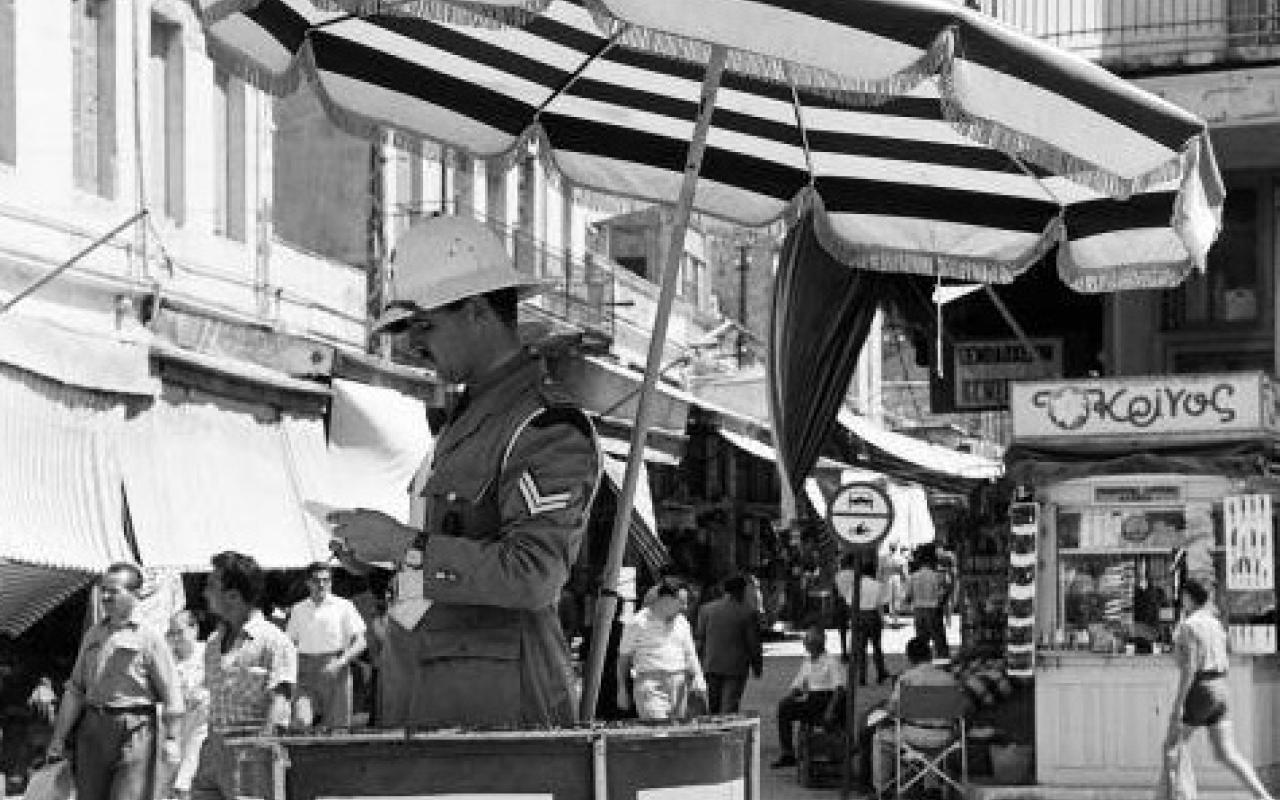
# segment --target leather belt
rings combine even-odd
[[[1226,677],[1226,671],[1216,670],[1202,670],[1196,672],[1194,678],[1198,681],[1203,681]]]

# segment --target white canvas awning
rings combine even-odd
[[[838,413],[839,423],[856,439],[864,443],[869,448],[868,459],[870,468],[905,480],[936,481],[952,483],[959,481],[988,481],[998,479],[1003,473],[1003,464],[999,461],[943,447],[884,429],[865,417],[842,407]]]
[[[0,558],[35,566],[94,572],[115,561],[132,557],[124,535],[120,466],[115,457],[116,445],[122,435],[126,408],[123,397],[64,385],[0,363]]]
[[[226,400],[195,391],[170,390],[149,409],[131,421],[122,454],[124,480],[139,553],[144,565],[192,570],[208,569],[211,555],[230,549],[253,556],[265,568],[297,568],[328,557],[327,530],[303,511],[301,490],[284,428],[273,409]],[[314,429],[322,430],[317,418]]]

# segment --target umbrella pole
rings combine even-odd
[[[618,601],[617,586],[640,470],[644,468],[643,455],[652,414],[652,402],[662,364],[670,314],[679,275],[680,262],[715,101],[727,55],[727,47],[714,44],[705,72],[699,108],[687,154],[684,174],[671,233],[649,347],[646,367],[638,399],[636,416],[630,442],[630,454],[618,502],[602,579],[581,702],[580,717],[594,720],[607,648]]]

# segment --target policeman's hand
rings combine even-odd
[[[334,657],[327,661],[323,669],[324,674],[331,677],[335,676],[341,672],[346,663],[340,657]]]
[[[66,754],[65,749],[65,742],[62,738],[56,738],[51,739],[46,748],[45,757],[48,762],[57,761],[65,758]]]

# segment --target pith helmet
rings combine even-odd
[[[399,325],[419,311],[429,311],[463,299],[506,288],[515,288],[521,298],[531,296],[544,288],[539,281],[516,271],[502,242],[495,233],[481,223],[469,217],[437,216],[415,223],[399,240],[391,258],[390,298],[373,328],[377,333]]]

